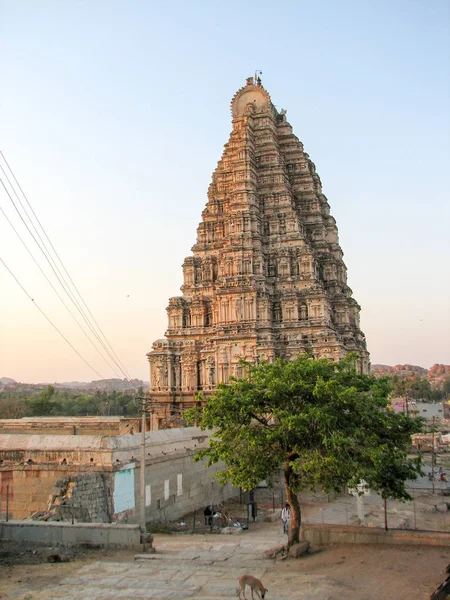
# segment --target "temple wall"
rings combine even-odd
[[[155,521],[175,520],[192,511],[200,509],[209,504],[215,504],[239,495],[239,489],[230,485],[220,486],[213,476],[222,467],[218,464],[206,468],[206,462],[193,462],[191,453],[182,452],[177,455],[169,457],[160,457],[153,459],[146,464],[146,520]],[[136,514],[139,515],[140,507],[139,486],[140,471],[138,467],[135,472],[135,484]]]
[[[136,418],[131,418],[111,416],[111,417],[26,417],[19,419],[0,419],[0,434],[23,434],[30,435],[34,434],[45,435],[106,435],[111,436],[139,432],[140,422],[136,422]]]
[[[0,514],[5,518],[8,495],[8,517],[14,519],[25,519],[37,512],[43,513],[35,517],[45,520],[72,520],[83,522],[105,522],[109,521],[136,523],[140,512],[140,435],[110,436],[58,436],[14,435],[2,434],[0,438]],[[146,516],[148,520],[173,520],[190,511],[237,495],[239,491],[231,486],[222,487],[212,478],[220,466],[205,467],[205,462],[193,462],[194,452],[207,444],[209,434],[193,427],[150,432],[146,434]]]
[[[64,469],[49,465],[40,465],[31,467],[19,466],[12,468],[0,470],[0,514],[2,518],[6,518],[6,506],[8,502],[8,516],[12,519],[26,519],[35,513],[44,513],[38,517],[50,521],[63,520],[71,520],[73,515],[76,521],[85,522],[108,522],[107,514],[113,514],[113,508],[111,503],[108,507],[105,499],[111,494],[110,473],[100,472],[86,472],[84,467]],[[104,478],[108,478],[108,484],[104,485]]]

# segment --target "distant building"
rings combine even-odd
[[[441,403],[423,402],[412,399],[405,400],[407,399],[403,398],[396,398],[392,400],[392,407],[395,412],[408,412],[422,417],[428,419],[440,419],[449,418],[444,416],[444,405]]]
[[[150,392],[153,399],[161,403],[155,411],[154,428],[171,425],[184,408],[193,405],[198,391],[210,393],[218,382],[227,382],[230,376],[240,376],[240,358],[254,363],[260,360],[272,361],[279,356],[290,360],[302,353],[338,361],[350,351],[358,351],[360,372],[369,373],[369,355],[359,323],[360,308],[347,284],[347,271],[339,241],[337,228],[314,165],[286,119],[286,110],[278,111],[259,79],[248,78],[246,85],[235,94],[231,104],[233,130],[212,179],[192,255],[184,259],[182,296],[170,298],[168,309],[168,327],[164,338],[157,340],[148,356],[150,364]]]

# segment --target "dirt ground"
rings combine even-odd
[[[335,545],[299,559],[272,562],[270,574],[270,590],[295,588],[295,583],[300,574],[322,577],[333,586],[333,594],[327,596],[328,600],[362,599],[367,600],[426,600],[444,578],[444,571],[450,561],[450,553],[447,548],[426,547],[366,546]],[[130,551],[110,551],[92,550],[66,554],[69,562],[48,563],[47,556],[59,551],[52,549],[21,548],[17,555],[18,548],[3,544],[0,549],[0,599],[30,600],[35,592],[46,589],[49,584],[57,584],[65,578],[74,577],[81,568],[96,562],[126,562],[133,563],[134,553]],[[155,535],[155,546],[169,538],[173,544],[175,536]],[[262,565],[269,561],[260,558]],[[277,596],[268,595],[269,600]],[[186,536],[182,538],[186,544]]]
[[[431,594],[445,578],[444,571],[450,561],[450,554],[446,548],[408,547],[388,546],[384,547],[339,545],[326,548],[320,553],[295,561],[290,561],[280,565],[279,570],[294,575],[297,570],[304,570],[311,574],[326,574],[328,578],[343,585],[346,591],[341,600],[348,598],[348,588],[353,589],[354,593],[351,597],[356,600],[428,600]]]

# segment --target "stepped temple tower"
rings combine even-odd
[[[229,377],[240,375],[240,358],[254,363],[262,359],[272,361],[277,357],[293,358],[300,353],[308,353],[317,358],[339,359],[351,350],[359,352],[361,372],[369,372],[369,356],[364,335],[359,327],[360,305],[352,298],[336,226],[314,165],[286,119],[286,110],[277,111],[259,78],[249,78],[246,85],[235,94],[231,104],[233,130],[212,178],[192,254],[183,263],[184,282],[181,296],[170,298],[168,309],[168,328],[163,339],[157,340],[147,356],[150,363],[150,394],[155,403],[154,428],[167,426],[183,409],[194,405],[197,391],[210,392],[218,382],[227,382]]]

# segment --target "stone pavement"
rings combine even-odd
[[[236,535],[190,535],[156,536],[155,545],[159,554],[149,555],[144,559],[137,558],[132,562],[96,562],[80,568],[76,575],[64,579],[37,592],[30,591],[33,600],[161,600],[177,599],[226,600],[236,599],[239,575],[248,573],[260,578],[269,590],[267,597],[271,600],[316,600],[343,596],[333,593],[336,589],[325,575],[310,575],[297,572],[280,575],[276,572],[275,561],[262,558],[263,552],[274,545],[282,543],[285,539],[278,523]],[[23,588],[15,598],[25,598]],[[247,599],[252,597],[247,587]]]

